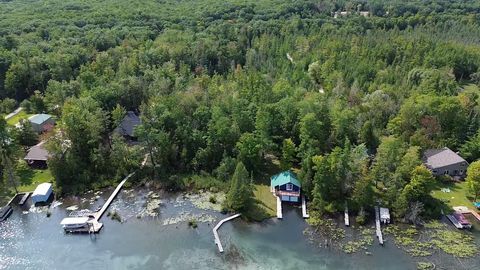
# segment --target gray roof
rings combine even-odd
[[[135,127],[141,124],[141,119],[132,111],[128,111],[126,115],[123,119],[120,124],[120,125],[114,130],[120,134],[120,135],[125,136],[135,137],[134,135],[134,131]]]
[[[27,154],[24,159],[27,160],[36,160],[47,161],[49,155],[48,151],[44,148],[44,142],[40,142],[40,143],[32,147],[28,150]]]
[[[424,161],[427,167],[432,169],[439,168],[447,166],[464,162],[467,163],[466,160],[450,149],[446,147],[440,149],[429,149],[424,152]]]

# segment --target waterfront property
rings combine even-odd
[[[51,183],[41,183],[43,184],[39,184],[33,193],[31,197],[34,204],[40,203],[44,203],[48,201],[50,197],[53,193],[53,187]]]
[[[128,111],[127,113],[119,125],[114,131],[124,137],[127,141],[131,142],[135,142],[137,140],[137,136],[135,135],[134,131],[137,126],[141,124],[141,120],[139,116],[132,111]]]
[[[0,209],[0,222],[1,222],[7,219],[13,211],[12,207],[9,205],[7,205],[1,208]]]
[[[448,175],[452,177],[461,178],[465,177],[466,171],[468,166],[468,162],[459,155],[447,147],[440,149],[429,149],[424,152],[423,161],[426,167],[431,170],[433,175],[437,176],[444,175]]]
[[[35,131],[40,134],[41,133],[46,132],[52,130],[55,124],[55,121],[51,115],[47,114],[37,114],[28,118],[29,121],[34,131]]]
[[[43,141],[32,147],[27,151],[26,157],[25,155],[24,159],[31,167],[45,169],[43,168],[47,168],[47,161],[50,156],[49,152],[45,149],[44,143],[46,143]]]
[[[289,171],[285,171],[271,177],[271,190],[276,196],[280,197],[281,201],[290,202],[299,202],[300,195],[301,191],[301,186],[300,182],[296,177],[293,172]]]

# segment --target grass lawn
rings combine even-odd
[[[255,196],[256,203],[260,209],[262,209],[268,217],[271,217],[276,216],[276,200],[275,198],[270,191],[270,186],[265,185],[261,184],[255,184],[254,196]]]
[[[7,121],[8,124],[13,126],[17,124],[21,119],[27,118],[33,115],[34,114],[28,114],[23,110],[17,114],[9,119]]]
[[[434,191],[432,191],[432,196],[442,201],[446,204],[451,208],[455,206],[465,206],[472,209],[474,208],[473,204],[473,198],[470,194],[467,187],[466,182],[462,181],[463,182],[438,182],[436,186]],[[441,188],[450,189],[450,192],[445,192],[441,191]]]
[[[27,172],[23,172],[20,176],[20,185],[18,188],[19,192],[25,192],[34,191],[38,184],[46,182],[50,182],[54,179],[53,178],[50,171],[48,169],[44,170],[32,170]]]

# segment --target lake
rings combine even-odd
[[[65,234],[59,223],[69,212],[66,208],[75,204],[81,209],[95,209],[102,204],[109,193],[99,194],[90,194],[85,198],[70,198],[63,201],[61,205],[50,208],[51,216],[47,218],[46,209],[37,209],[26,206],[22,209],[16,206],[13,214],[8,220],[0,225],[0,269],[251,269],[376,269],[395,270],[416,269],[416,261],[394,246],[393,242],[387,242],[383,248],[376,242],[368,249],[373,255],[367,255],[362,251],[355,254],[347,254],[332,248],[321,248],[310,242],[303,232],[307,225],[301,216],[301,210],[297,208],[285,207],[283,220],[272,219],[261,223],[247,223],[239,219],[224,224],[218,231],[225,250],[224,254],[219,253],[213,239],[212,228],[224,215],[211,210],[200,209],[182,195],[160,194],[158,199],[162,201],[159,208],[145,217],[145,205],[152,200],[146,191],[127,191],[121,192],[110,208],[119,212],[124,222],[114,221],[105,215],[101,220],[105,226],[98,235]],[[463,264],[455,265],[457,261],[447,257],[447,269],[461,269],[472,266]],[[193,217],[200,221],[196,229],[190,228],[187,221]]]

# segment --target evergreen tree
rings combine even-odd
[[[242,212],[248,209],[253,197],[253,193],[248,172],[242,162],[238,162],[234,173],[231,181],[231,185],[228,193],[226,199],[226,205],[229,210]]]

